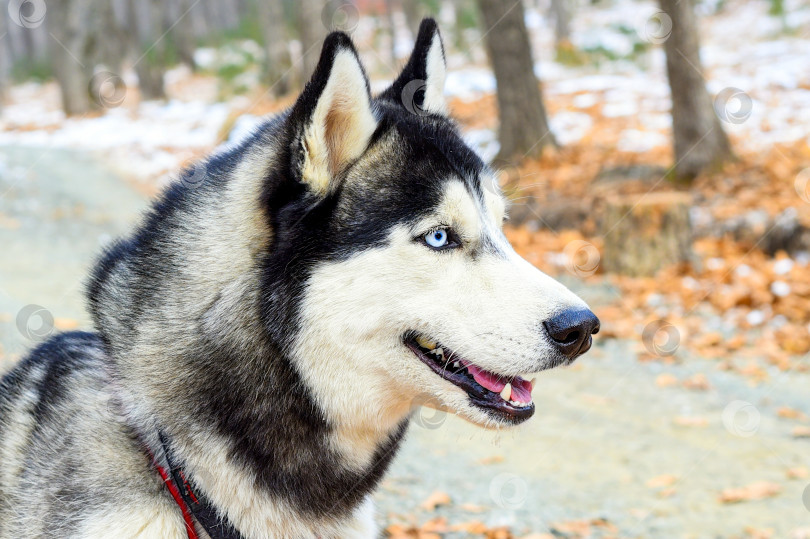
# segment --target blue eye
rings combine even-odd
[[[448,230],[444,229],[438,229],[428,233],[424,236],[424,240],[427,245],[435,249],[440,249],[447,246],[449,238]]]

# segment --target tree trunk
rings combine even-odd
[[[688,262],[692,259],[692,235],[689,217],[690,195],[682,192],[658,192],[649,194],[615,196],[607,199],[602,233],[604,240],[601,264],[605,271],[634,276],[653,276],[659,270],[669,265]]]
[[[551,10],[555,23],[555,43],[557,48],[570,48],[570,35],[571,13],[569,3],[565,0],[551,0]]]
[[[0,110],[2,110],[3,100],[5,97],[9,83],[9,79],[11,63],[11,51],[8,45],[11,37],[7,35],[6,24],[6,16],[0,16],[0,44],[0,70]]]
[[[136,60],[134,66],[138,77],[140,94],[142,99],[165,99],[164,77],[166,62],[166,49],[165,36],[161,39],[165,29],[161,0],[129,0],[130,19],[134,22],[139,20],[138,3],[146,10],[145,25],[142,29],[134,27],[135,42],[135,56]]]
[[[93,73],[93,65],[89,58],[88,44],[93,40],[90,33],[94,31],[93,25],[86,22],[92,18],[93,7],[91,0],[64,0],[48,4],[49,13],[46,19],[52,37],[50,46],[54,72],[60,88],[63,110],[69,115],[88,113],[94,106],[90,95],[89,86]]]
[[[96,4],[91,20],[85,20],[84,24],[96,27],[93,36],[92,54],[88,58],[95,64],[102,64],[108,69],[120,76],[123,62],[128,52],[126,31],[124,21],[117,16],[114,2],[110,0],[102,0]]]
[[[293,74],[291,72],[291,60],[290,53],[287,47],[287,38],[285,30],[283,5],[281,0],[259,0],[258,4],[260,21],[262,28],[266,58],[265,65],[265,80],[270,87],[273,95],[277,97],[284,95],[292,89]]]
[[[419,27],[424,14],[421,4],[419,0],[401,0],[402,7],[406,20],[407,25],[409,28],[414,39],[417,36]]]
[[[297,14],[299,34],[302,48],[301,80],[308,81],[313,73],[319,59],[322,42],[326,36],[327,30],[322,20],[322,10],[324,6],[319,0],[300,0],[296,3],[298,10]]]
[[[196,69],[196,64],[194,59],[195,45],[194,25],[191,13],[193,10],[202,8],[195,7],[193,0],[176,0],[172,3],[178,7],[172,15],[172,20],[180,20],[171,30],[179,61],[186,65],[192,70]],[[261,4],[265,3],[265,0],[258,2]]]
[[[498,158],[508,160],[519,157],[538,155],[545,145],[556,145],[556,141],[550,130],[539,84],[534,74],[532,56],[522,3],[504,2],[500,0],[478,0],[483,19],[486,46],[497,83],[497,99],[500,121],[499,132],[500,150]]]
[[[702,171],[720,164],[732,156],[728,139],[713,108],[712,100],[706,88],[699,55],[699,43],[697,23],[691,0],[659,0],[661,8],[671,19],[671,34],[665,41],[667,72],[671,90],[675,163],[675,174],[678,179],[691,180]]]
[[[394,17],[394,0],[385,0],[384,5],[386,20],[386,25],[388,26],[390,37],[390,50],[391,64],[396,67],[398,60],[396,50],[396,27]]]

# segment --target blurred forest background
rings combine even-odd
[[[90,327],[81,296],[82,281],[99,247],[129,228],[150,197],[176,178],[177,171],[218,146],[238,142],[267,115],[290,106],[315,66],[325,34],[340,29],[352,36],[367,67],[374,92],[384,89],[408,58],[421,17],[437,17],[447,46],[449,107],[471,145],[501,173],[501,187],[513,202],[506,235],[530,262],[567,283],[590,302],[603,322],[594,350],[568,371],[543,373],[537,425],[493,447],[452,417],[420,416],[411,434],[421,445],[403,453],[379,495],[381,524],[392,537],[810,537],[810,112],[810,1],[801,0],[206,0],[8,0],[0,12],[0,371],[53,331]]]

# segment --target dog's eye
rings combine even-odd
[[[453,236],[450,230],[445,228],[439,228],[429,232],[423,236],[423,240],[426,245],[436,250],[440,250],[458,246],[458,242],[453,239]]]

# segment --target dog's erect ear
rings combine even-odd
[[[344,33],[334,32],[325,39],[320,59],[313,75],[293,107],[289,120],[293,129],[293,161],[298,176],[313,192],[324,195],[333,187],[333,179],[364,152],[377,126],[376,120],[371,109],[371,99],[368,80],[350,38]]]
[[[408,62],[399,76],[387,90],[381,94],[380,98],[390,100],[401,104],[412,113],[419,114],[424,112],[442,114],[446,114],[447,106],[444,94],[444,87],[446,75],[446,64],[442,39],[436,21],[431,18],[424,18],[421,24],[413,51]]]

